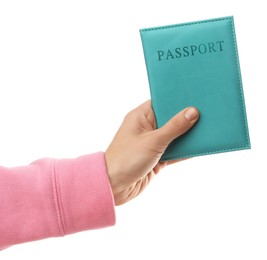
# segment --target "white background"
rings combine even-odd
[[[212,0],[192,1],[151,0],[137,1],[110,0],[87,1],[50,0],[42,1],[25,1],[0,0],[0,165],[5,166],[25,165],[41,157],[73,157],[106,149],[126,113],[149,98],[149,90],[139,31],[140,28],[234,15],[252,148],[250,150],[198,157],[164,169],[141,196],[125,205],[116,208],[117,222],[115,227],[76,234],[62,238],[54,238],[16,246],[0,252],[0,260],[29,259],[117,259],[179,259],[183,260],[210,259],[267,259],[267,218],[266,113],[266,56],[266,9],[263,1],[216,1]]]

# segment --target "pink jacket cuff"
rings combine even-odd
[[[0,167],[0,188],[1,192],[0,201],[0,249],[16,244],[26,242],[57,236],[62,236],[86,230],[107,227],[115,224],[115,213],[113,197],[106,168],[104,153],[100,152],[73,159],[65,159],[61,160],[49,159],[43,159],[36,161],[28,166],[9,168]]]

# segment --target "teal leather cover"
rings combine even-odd
[[[179,111],[189,106],[194,106],[200,110],[200,118],[197,124],[188,132],[171,143],[162,157],[161,161],[196,156],[246,149],[250,149],[250,143],[241,76],[233,17],[224,17],[213,19],[166,26],[142,29],[140,30],[149,82],[152,104],[158,128],[162,126]]]

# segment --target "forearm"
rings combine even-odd
[[[56,160],[54,159],[44,159],[36,161],[28,166],[12,168],[0,167],[0,249],[16,244],[50,237],[61,236],[81,231],[114,225],[115,221],[114,203],[105,164],[104,153],[97,153],[73,159]]]

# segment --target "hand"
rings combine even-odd
[[[199,117],[199,112],[193,107],[186,108],[176,115],[162,127],[157,130],[154,114],[151,105],[151,101],[147,101],[127,114],[121,126],[115,136],[112,142],[105,153],[106,163],[112,189],[114,196],[115,204],[120,205],[134,198],[141,193],[155,175],[164,167],[180,160],[163,162],[159,162],[159,160],[171,141],[185,133],[195,124]]]

